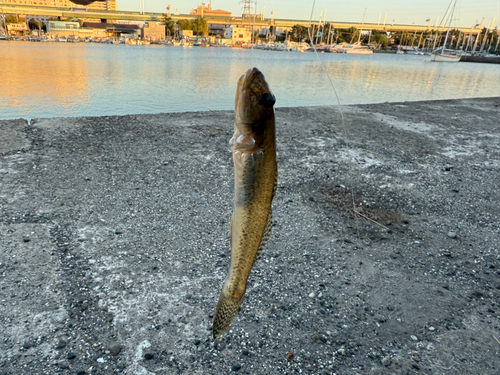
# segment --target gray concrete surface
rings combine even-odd
[[[249,374],[500,374],[500,189],[500,98],[345,106],[345,126],[336,107],[277,109],[279,184],[274,206],[274,233],[251,275],[245,301],[229,332],[216,344],[211,338],[211,319],[229,260],[229,222],[232,206],[232,161],[228,141],[232,134],[232,112],[227,111],[111,117],[66,118],[0,121],[0,374],[221,374],[233,372]],[[352,196],[359,214],[353,215]]]

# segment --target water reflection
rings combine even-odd
[[[133,46],[117,45],[1,42],[0,71],[2,82],[0,89],[0,118],[25,118],[94,115],[104,115],[233,109],[237,79],[249,68],[256,66],[264,73],[276,97],[278,107],[321,105],[331,105],[336,103],[331,87],[315,54],[241,50],[195,48],[187,49],[158,46]],[[320,54],[321,58],[334,84],[342,104],[371,103],[393,101],[495,96],[500,95],[498,84],[500,73],[496,65],[464,63],[450,64],[430,63],[428,57],[416,56],[382,55],[359,56],[342,54]]]
[[[52,112],[74,113],[78,115],[78,108],[87,105],[89,94],[88,84],[90,75],[86,50],[79,48],[61,48],[55,47],[50,49],[50,54],[46,54],[47,50],[39,47],[33,43],[8,43],[7,49],[2,43],[2,53],[0,59],[0,69],[2,80],[0,88],[0,118],[27,117],[36,112],[35,108],[44,106],[51,107]]]

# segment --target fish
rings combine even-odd
[[[256,261],[271,235],[273,221],[272,216],[272,202],[276,192],[278,173],[276,155],[276,138],[274,105],[276,101],[262,73],[256,68],[248,70],[238,81],[235,102],[235,114],[234,133],[231,139],[234,170],[234,206],[230,226],[231,241],[230,239],[231,253],[229,271],[222,287],[213,320],[213,336],[216,340],[227,331],[242,304],[245,295],[248,277]]]

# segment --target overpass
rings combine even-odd
[[[39,16],[91,19],[110,20],[137,21],[161,22],[165,14],[152,12],[146,12],[142,13],[133,11],[113,11],[95,10],[80,8],[75,3],[75,8],[63,8],[35,6],[3,4],[0,3],[0,14],[21,14]],[[446,27],[432,27],[420,25],[360,23],[354,22],[339,22],[331,21],[332,28],[339,29],[345,29],[353,27],[357,29],[370,30],[383,30],[389,32],[415,32],[419,33],[432,30],[438,30],[445,31]],[[309,26],[309,21],[305,20],[279,19],[270,19],[250,21],[244,20],[240,17],[207,17],[207,23],[212,24],[253,25],[260,27],[271,27],[289,29],[295,25]],[[455,28],[463,33],[475,35],[479,34],[482,29],[476,29],[460,27]],[[172,20],[187,19],[195,19],[197,15],[182,14],[184,15],[171,15]]]

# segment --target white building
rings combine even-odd
[[[231,39],[233,43],[241,42],[246,43],[248,43],[252,41],[252,35],[251,28],[235,26],[229,26],[231,27],[226,27],[225,31],[225,35],[224,38],[227,39]]]

